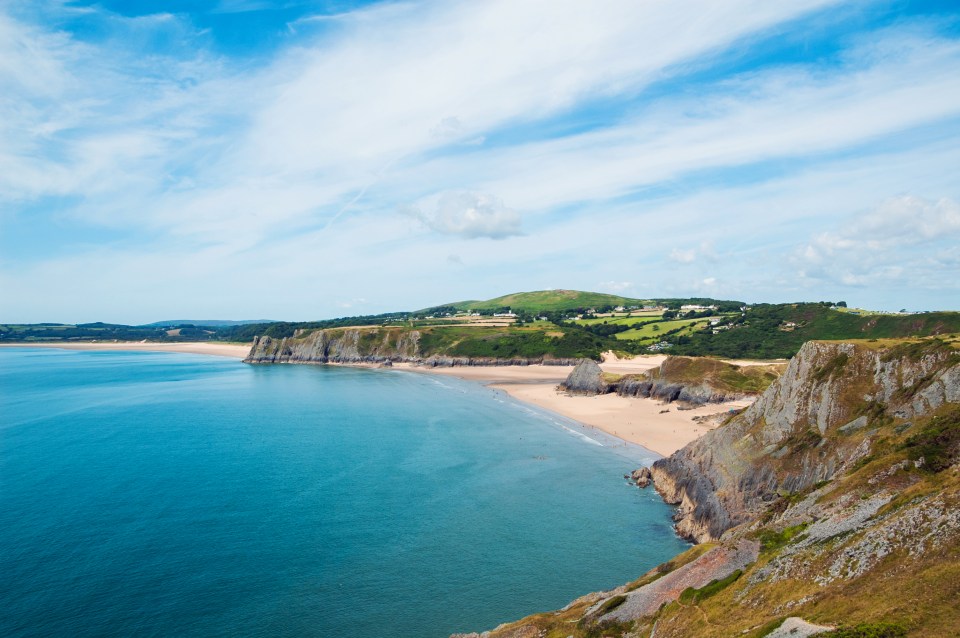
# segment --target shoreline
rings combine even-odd
[[[739,410],[752,403],[752,399],[682,409],[677,403],[662,403],[656,399],[619,396],[615,394],[588,396],[569,394],[556,389],[574,367],[536,364],[524,366],[478,366],[426,367],[408,363],[395,363],[390,369],[441,376],[450,376],[477,383],[506,394],[517,401],[577,422],[587,429],[597,430],[628,443],[640,446],[659,456],[667,457],[717,426],[733,410]],[[244,344],[197,342],[149,343],[145,342],[85,342],[79,343],[6,343],[0,347],[52,348],[69,350],[170,352],[218,356],[243,360],[249,352],[251,346]],[[665,355],[643,355],[629,359],[619,359],[608,352],[600,365],[604,372],[619,374],[637,374],[658,366],[666,359]],[[348,364],[329,363],[320,365],[343,365],[351,367],[380,368],[375,364]],[[742,365],[751,365],[755,362],[736,362]]]
[[[141,342],[90,342],[68,343],[36,343],[24,342],[22,343],[8,343],[0,344],[0,348],[48,348],[68,350],[103,351],[137,351],[183,353],[217,356],[242,359],[246,357],[250,349],[249,345],[217,342],[179,342],[163,343]]]
[[[492,389],[501,391],[516,400],[577,422],[587,428],[597,430],[631,444],[638,445],[660,456],[666,457],[718,426],[732,410],[739,410],[752,404],[753,398],[717,404],[706,404],[695,408],[683,409],[676,403],[661,403],[658,399],[619,396],[615,394],[589,396],[569,394],[556,389],[574,367],[568,366],[487,366],[440,368],[427,368],[410,364],[394,364],[393,368],[412,372],[453,377],[482,384]],[[600,363],[605,372],[621,374],[642,372],[659,365],[665,357],[659,355]]]

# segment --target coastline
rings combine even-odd
[[[0,344],[0,348],[24,347],[29,348],[50,348],[70,350],[103,351],[141,351],[183,353],[218,356],[242,359],[249,353],[250,345],[242,344],[199,342],[153,343],[145,342],[108,342],[94,343],[90,342],[76,343],[25,343],[10,343]]]
[[[622,397],[615,394],[591,396],[572,395],[558,390],[558,386],[574,367],[545,365],[426,367],[408,363],[395,363],[393,369],[426,374],[455,377],[481,384],[506,394],[516,400],[578,422],[587,428],[598,430],[631,444],[639,445],[660,456],[668,456],[717,426],[730,411],[744,408],[753,401],[747,400],[705,405],[690,409],[681,409],[676,403],[666,404],[651,398]],[[136,351],[186,353],[244,359],[250,351],[250,345],[205,342],[148,343],[142,342],[79,343],[0,343],[0,347],[29,347],[95,351]],[[604,372],[616,374],[637,374],[658,366],[666,359],[665,355],[640,356],[629,359],[620,359],[608,352],[600,365]],[[379,367],[372,364],[325,364],[358,367]],[[749,365],[754,362],[736,362],[741,365]]]
[[[598,430],[629,443],[641,446],[660,456],[668,456],[717,426],[731,410],[739,410],[751,404],[752,399],[705,405],[690,409],[682,409],[675,403],[665,404],[650,398],[623,397],[613,394],[590,396],[572,395],[556,389],[574,367],[568,366],[491,366],[431,368],[405,364],[394,364],[393,368],[420,373],[454,377],[482,384],[505,393],[514,399],[578,422],[589,428]],[[665,358],[664,354],[625,360],[607,357],[600,365],[605,372],[620,374],[639,373],[660,365]]]

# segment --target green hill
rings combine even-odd
[[[437,311],[443,309],[454,309],[460,311],[491,311],[505,309],[529,313],[568,311],[583,311],[591,309],[602,311],[620,306],[627,307],[642,307],[646,305],[659,305],[679,308],[682,304],[723,305],[739,308],[744,303],[737,301],[719,301],[707,298],[657,298],[637,299],[602,293],[560,289],[552,290],[514,293],[487,300],[454,302],[426,309],[420,312]]]

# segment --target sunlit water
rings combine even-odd
[[[250,636],[425,637],[486,629],[533,612],[558,608],[579,595],[627,581],[686,547],[671,531],[668,508],[651,492],[628,486],[621,476],[649,458],[641,448],[627,448],[476,384],[399,371],[300,366],[247,366],[230,359],[177,354],[0,349],[0,636]]]

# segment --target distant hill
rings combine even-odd
[[[149,328],[156,327],[174,327],[184,325],[219,327],[242,326],[242,325],[275,323],[277,320],[215,320],[209,319],[205,320],[185,319],[180,319],[176,320],[171,320],[159,321],[140,325],[139,327]]]
[[[610,294],[561,289],[515,293],[483,301],[468,301],[454,302],[426,309],[422,313],[444,309],[454,309],[460,311],[488,311],[508,308],[516,312],[535,313],[595,309],[599,310],[619,307],[642,307],[646,305],[662,305],[670,307],[678,307],[683,304],[724,304],[738,307],[744,304],[738,301],[721,301],[705,298],[653,298],[641,299],[624,297]]]

